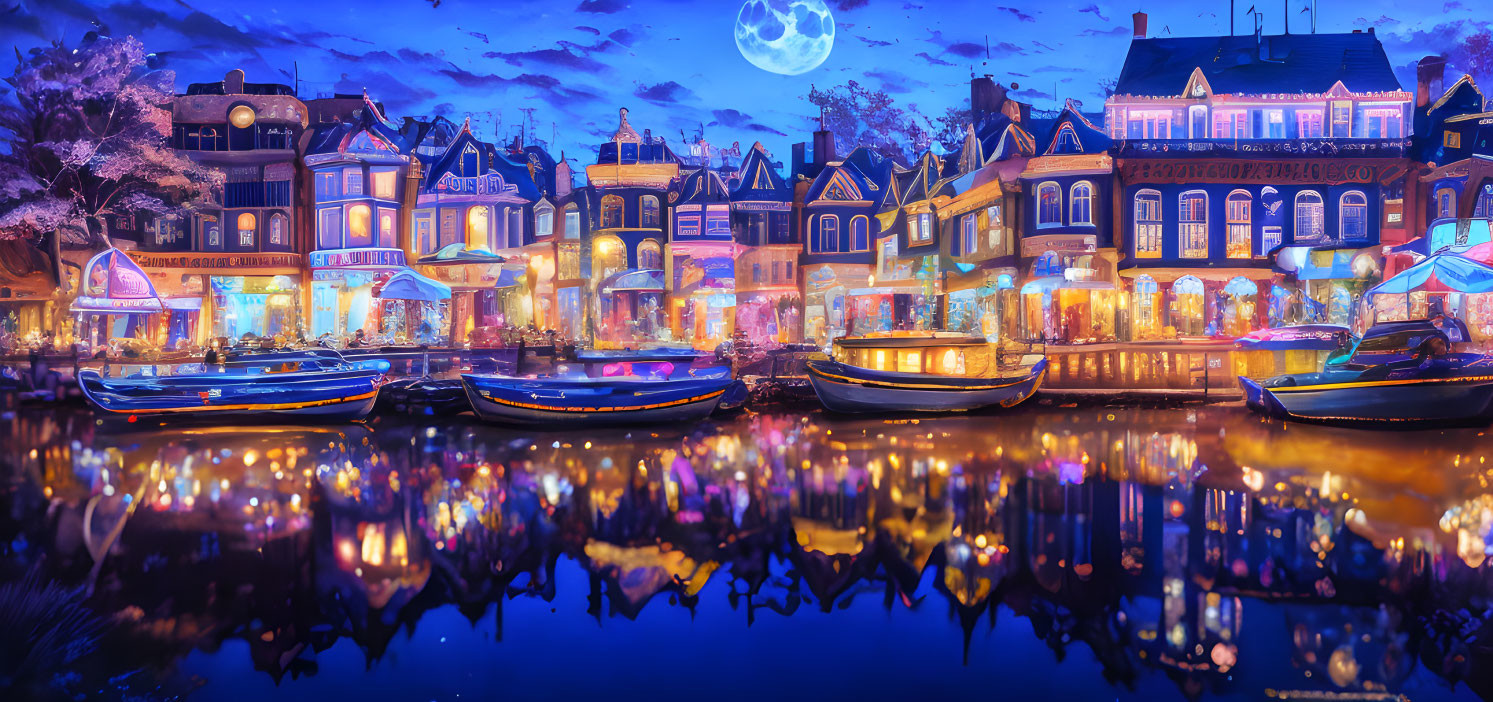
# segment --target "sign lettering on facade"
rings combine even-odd
[[[139,266],[153,268],[208,269],[219,270],[226,270],[238,268],[295,268],[300,266],[300,255],[292,253],[256,253],[234,254],[206,253],[156,253],[129,251],[129,255]]]
[[[1312,184],[1371,183],[1388,184],[1405,173],[1407,168],[1401,163],[1367,162],[1321,159],[1309,159],[1285,161],[1271,160],[1242,160],[1208,161],[1126,159],[1121,161],[1120,171],[1126,183],[1167,183],[1188,184],[1211,183]]]
[[[516,185],[506,183],[499,173],[489,173],[473,177],[459,177],[447,172],[437,181],[436,190],[457,194],[494,195],[508,193],[515,193],[517,189]]]
[[[370,248],[366,249],[353,249],[314,251],[310,254],[310,268],[316,268],[377,267],[396,268],[406,266],[406,260],[403,250],[386,248]]]

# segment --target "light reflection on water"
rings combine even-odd
[[[559,698],[638,670],[693,688],[726,684],[720,667],[745,664],[798,696],[837,696],[853,690],[823,671],[858,668],[866,698],[992,687],[991,670],[1003,670],[999,688],[1121,696],[1261,698],[1311,692],[1397,694],[1429,699],[1493,694],[1482,637],[1490,590],[1484,563],[1493,511],[1483,432],[1370,432],[1263,422],[1236,408],[1142,409],[1035,407],[1008,415],[882,421],[796,415],[753,415],[681,430],[623,430],[533,435],[457,420],[376,423],[328,429],[274,427],[106,433],[83,414],[20,419],[11,441],[4,580],[37,568],[61,583],[88,583],[94,554],[108,550],[90,602],[118,623],[72,685],[104,681],[118,693],[224,699],[262,694],[315,697],[342,686],[414,694],[442,684],[445,698],[495,685]],[[739,683],[713,696],[751,699],[763,683]],[[426,659],[446,675],[436,678],[397,662]],[[523,669],[554,673],[537,684]]]

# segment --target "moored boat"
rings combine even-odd
[[[79,386],[87,400],[103,414],[126,417],[157,417],[232,418],[250,420],[297,418],[336,421],[360,420],[370,413],[385,378],[386,362],[374,361],[350,363],[328,350],[310,352],[284,351],[233,357],[226,364],[184,364],[166,376],[146,371],[125,376],[106,376],[91,368],[78,373]]]
[[[1395,423],[1418,424],[1487,423],[1493,406],[1493,355],[1452,352],[1455,335],[1457,342],[1468,337],[1458,322],[1409,321],[1382,323],[1368,330],[1350,353],[1330,358],[1319,372],[1280,375],[1260,381],[1240,377],[1247,406],[1260,413],[1280,418],[1333,423]]]
[[[563,429],[577,426],[690,422],[707,417],[739,382],[728,377],[671,379],[613,378],[520,378],[492,375],[463,374],[463,384],[475,414],[485,420],[540,428]]]
[[[993,406],[1012,407],[1034,394],[1046,373],[1047,361],[1040,354],[1003,352],[998,342],[990,342],[981,337],[936,333],[923,335],[850,337],[834,340],[834,360],[812,360],[807,363],[810,382],[821,403],[832,411],[850,413],[913,411],[961,411]]]

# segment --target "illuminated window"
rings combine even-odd
[[[623,226],[624,212],[624,203],[622,197],[615,195],[607,195],[602,198],[601,207],[601,228],[619,228]]]
[[[995,204],[985,207],[986,222],[988,243],[993,254],[997,256],[1007,255],[1011,253],[1004,226],[1002,205]]]
[[[1474,209],[1474,217],[1479,218],[1488,218],[1493,211],[1493,183],[1489,183],[1484,185],[1480,191],[1479,196]]]
[[[395,247],[396,229],[395,211],[388,208],[379,208],[379,246],[389,248]]]
[[[1320,237],[1325,233],[1325,221],[1323,199],[1316,191],[1305,190],[1298,193],[1295,200],[1295,237],[1299,240],[1307,240]]]
[[[1435,197],[1438,218],[1445,218],[1456,217],[1456,203],[1457,195],[1455,190],[1449,187],[1443,187],[1436,190]]]
[[[652,240],[645,240],[638,246],[638,266],[642,269],[658,270],[663,268],[663,259],[659,243]]]
[[[1093,205],[1094,199],[1093,186],[1087,181],[1080,181],[1072,186],[1070,193],[1070,225],[1093,225]]]
[[[1333,137],[1341,138],[1352,136],[1352,126],[1353,110],[1351,102],[1334,102],[1331,109]]]
[[[1227,257],[1232,258],[1250,258],[1252,254],[1252,196],[1245,190],[1235,190],[1229,194],[1226,201],[1227,243]]]
[[[252,247],[254,244],[254,237],[257,223],[254,215],[250,213],[241,213],[237,218],[238,245],[241,247]]]
[[[941,369],[944,374],[951,375],[963,375],[965,372],[964,355],[955,349],[948,349],[942,354],[941,365]]]
[[[1298,138],[1321,138],[1323,134],[1323,116],[1320,110],[1301,110],[1296,113],[1298,132]]]
[[[568,205],[565,211],[565,225],[564,238],[569,239],[579,239],[581,222],[579,213],[577,209],[574,205]]]
[[[961,256],[968,256],[976,253],[978,245],[978,213],[970,213],[963,216],[961,220],[961,235],[956,242],[958,247],[954,255]]]
[[[1214,138],[1222,139],[1248,138],[1248,113],[1241,110],[1219,110],[1214,112],[1213,118],[1214,130]]]
[[[1207,196],[1204,191],[1187,191],[1179,197],[1179,233],[1182,258],[1206,258],[1208,254],[1208,229]]]
[[[374,196],[381,199],[394,199],[396,196],[396,172],[392,171],[381,171],[372,174]]]
[[[1271,139],[1282,139],[1286,137],[1284,119],[1284,111],[1279,109],[1265,110],[1266,136]]]
[[[1038,186],[1037,196],[1038,200],[1038,226],[1060,226],[1062,222],[1062,200],[1060,187],[1057,183],[1048,181]]]
[[[371,209],[366,205],[354,205],[348,209],[348,235],[346,244],[348,247],[369,246],[373,245],[372,230],[372,216]]]
[[[547,237],[553,234],[553,209],[545,206],[536,209],[535,218],[535,237]]]
[[[1134,298],[1133,335],[1135,339],[1142,340],[1158,338],[1161,330],[1158,299],[1159,295],[1159,288],[1155,279],[1148,275],[1142,274],[1134,280]]]
[[[619,238],[612,236],[602,236],[595,240],[592,255],[593,278],[597,280],[603,280],[607,277],[623,270],[627,267],[627,257],[625,247]]]
[[[489,220],[490,215],[487,206],[475,206],[468,209],[466,216],[465,248],[469,250],[476,249],[491,251],[489,236],[490,231]]]
[[[1141,190],[1135,196],[1134,204],[1135,238],[1135,250],[1137,258],[1159,258],[1162,254],[1162,232],[1161,193],[1155,190]]]
[[[932,215],[929,213],[920,213],[909,219],[909,231],[910,243],[915,244],[922,244],[932,241]]]
[[[1448,148],[1458,149],[1461,148],[1461,134],[1458,132],[1449,131],[1444,132],[1443,145]]]
[[[1345,193],[1340,197],[1339,206],[1339,213],[1341,225],[1341,234],[1343,239],[1361,239],[1366,237],[1368,233],[1368,210],[1366,197],[1363,192],[1354,190]]]
[[[660,226],[660,207],[658,198],[652,195],[644,195],[641,199],[641,227],[650,228],[655,228]]]
[[[922,356],[921,351],[911,350],[902,352],[897,355],[897,371],[907,373],[922,373]]]
[[[1364,110],[1364,138],[1384,138],[1393,139],[1401,137],[1401,125],[1400,110],[1393,108],[1379,108]]]
[[[362,172],[357,169],[346,169],[344,172],[344,193],[347,195],[363,195],[363,183]]]

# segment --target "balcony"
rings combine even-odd
[[[1192,157],[1271,156],[1317,158],[1403,158],[1409,153],[1411,140],[1407,138],[1375,139],[1345,138],[1317,138],[1313,139],[1122,139],[1117,142],[1118,156],[1122,158],[1188,158]]]

